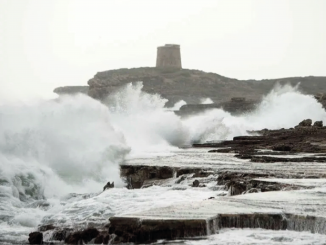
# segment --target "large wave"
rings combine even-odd
[[[142,83],[136,83],[127,85],[108,97],[105,105],[84,95],[70,96],[63,96],[56,100],[40,101],[28,104],[9,104],[0,106],[0,175],[2,192],[11,192],[13,196],[21,199],[50,197],[69,192],[84,192],[98,190],[108,180],[113,181],[120,186],[124,185],[119,176],[119,164],[126,157],[148,152],[165,152],[177,149],[177,147],[196,142],[229,139],[235,136],[248,134],[246,130],[272,129],[293,127],[306,117],[315,120],[324,120],[326,116],[324,109],[312,96],[301,94],[297,89],[290,86],[277,87],[264,97],[261,103],[254,112],[238,116],[234,116],[220,109],[215,109],[186,118],[181,118],[164,107],[167,100],[156,94],[148,94],[142,91]]]
[[[214,109],[188,117],[179,117],[170,109],[164,107],[167,100],[158,95],[143,93],[141,82],[127,85],[108,97],[104,104],[84,95],[64,96],[54,100],[16,104],[0,103],[0,208],[1,214],[0,219],[4,222],[15,222],[23,226],[35,226],[47,212],[39,209],[35,213],[35,206],[29,204],[38,200],[49,200],[53,203],[59,203],[59,198],[69,193],[80,193],[99,192],[107,181],[114,181],[117,187],[125,186],[120,177],[119,164],[127,158],[137,157],[151,153],[155,155],[177,150],[181,146],[204,141],[230,139],[235,136],[248,134],[247,130],[271,129],[295,127],[302,119],[310,118],[314,121],[326,119],[325,109],[311,96],[302,94],[297,89],[290,86],[277,87],[264,98],[255,111],[238,116],[234,116],[222,109]],[[185,103],[182,101],[175,105],[174,109]]]
[[[110,111],[113,126],[124,134],[127,143],[131,148],[133,154],[137,154],[147,152],[157,152],[168,151],[177,148],[174,148],[188,143],[188,130],[184,126],[179,117],[171,110],[167,110],[164,106],[167,100],[156,94],[149,94],[142,91],[143,84],[140,82],[133,84],[129,84],[119,90],[107,98],[106,103]]]
[[[0,177],[2,190],[11,193],[14,197],[24,200],[31,198],[36,199],[61,195],[71,192],[82,192],[98,190],[108,180],[114,180],[118,185],[122,185],[119,175],[119,163],[129,151],[123,135],[115,130],[110,123],[110,114],[106,106],[84,95],[65,96],[57,100],[39,102],[28,104],[4,105],[0,107]]]
[[[186,128],[190,129],[191,141],[194,142],[200,142],[221,140],[230,139],[235,136],[244,135],[248,135],[247,131],[264,129],[265,128],[271,129],[288,128],[295,126],[304,119],[311,118],[313,121],[322,120],[326,121],[326,113],[321,104],[316,101],[313,96],[300,93],[297,87],[293,87],[289,85],[277,86],[267,95],[263,97],[261,102],[254,111],[236,116],[231,115],[231,114],[220,109],[213,109],[205,112],[185,119],[183,122]]]

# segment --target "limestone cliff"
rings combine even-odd
[[[213,73],[209,73],[197,70],[159,68],[145,67],[143,68],[122,69],[99,72],[92,78],[88,82],[89,88],[88,95],[94,98],[101,100],[105,98],[109,93],[113,92],[117,89],[126,84],[132,82],[142,81],[144,86],[143,91],[150,93],[158,93],[169,100],[167,106],[171,106],[176,102],[180,100],[184,100],[189,104],[199,104],[200,99],[209,97],[216,103],[229,101],[234,97],[244,97],[249,100],[259,101],[263,95],[268,93],[272,89],[276,83],[297,85],[299,83],[299,88],[303,93],[313,95],[326,90],[326,77],[300,77],[264,80],[240,80],[229,78]],[[87,87],[77,87],[78,92],[87,90]],[[69,87],[70,91],[73,91],[73,87]],[[54,92],[59,92],[57,88]]]

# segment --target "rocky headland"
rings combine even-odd
[[[209,98],[215,103],[215,107],[223,106],[223,103],[232,101],[232,98],[245,98],[247,104],[254,104],[260,101],[263,95],[265,95],[277,84],[283,85],[288,84],[295,86],[299,85],[299,88],[303,93],[313,95],[326,91],[326,77],[313,77],[315,76],[273,79],[255,80],[240,80],[226,77],[213,73],[196,70],[184,69],[164,68],[145,67],[141,68],[122,69],[99,72],[92,78],[88,82],[88,86],[70,86],[57,88],[53,91],[59,94],[83,92],[96,99],[101,100],[105,99],[107,95],[115,91],[125,84],[141,81],[144,85],[143,90],[148,93],[157,93],[169,100],[166,105],[169,107],[181,100],[193,105],[200,104],[200,100],[204,98]],[[245,111],[253,105],[244,106]],[[213,105],[202,105],[203,108],[209,107]],[[224,105],[224,109],[228,110],[228,106]],[[233,107],[231,105],[231,112]]]

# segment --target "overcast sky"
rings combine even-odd
[[[182,64],[184,68],[197,69],[239,79],[250,79],[275,78],[295,76],[326,76],[326,1],[322,0],[202,0],[195,1],[187,0],[129,0],[74,0],[0,0],[0,96],[12,98],[34,96],[50,96],[54,87],[68,85],[87,85],[87,81],[94,76],[96,72],[110,69],[154,66],[156,59],[156,47],[168,43],[181,44]]]

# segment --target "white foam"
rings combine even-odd
[[[201,192],[185,189],[184,191],[165,188],[153,187],[146,190],[129,190],[119,188],[97,195],[107,181],[114,181],[117,187],[124,185],[119,172],[119,164],[126,159],[144,157],[157,164],[161,159],[155,156],[165,156],[179,153],[178,147],[196,142],[203,142],[210,140],[230,139],[234,136],[247,134],[247,130],[258,130],[266,127],[271,129],[293,127],[303,119],[322,120],[326,119],[326,113],[319,103],[311,96],[301,94],[294,88],[287,86],[277,88],[265,97],[256,111],[240,116],[234,116],[220,109],[210,110],[202,114],[183,119],[164,107],[166,100],[157,95],[152,95],[142,92],[142,83],[130,84],[108,97],[106,106],[84,95],[66,96],[51,101],[37,100],[31,102],[9,103],[0,100],[0,199],[1,221],[0,241],[5,233],[10,237],[27,237],[18,232],[15,236],[15,230],[28,233],[45,217],[50,217],[57,222],[67,222],[67,217],[76,222],[86,222],[119,213],[140,211],[150,208],[204,199],[212,195],[209,190]],[[86,197],[62,198],[69,193],[93,193]],[[191,157],[183,160],[183,164],[191,164],[195,161]],[[47,199],[48,205],[36,205],[38,200]],[[200,158],[201,163],[211,164],[211,159]],[[174,107],[180,107],[184,102],[180,101]],[[241,163],[235,160],[233,164]]]
[[[214,103],[211,98],[204,98],[200,100],[200,104],[213,104]]]
[[[244,135],[248,135],[248,130],[260,130],[266,128],[271,129],[290,128],[295,126],[303,120],[309,118],[314,121],[321,120],[326,121],[326,113],[321,104],[317,102],[313,96],[301,94],[296,87],[286,86],[277,86],[267,95],[263,99],[255,111],[238,116],[234,116],[220,109],[213,109],[199,115],[193,116],[184,120],[183,123],[190,131],[191,141],[204,142],[206,141],[231,139],[235,136]]]

